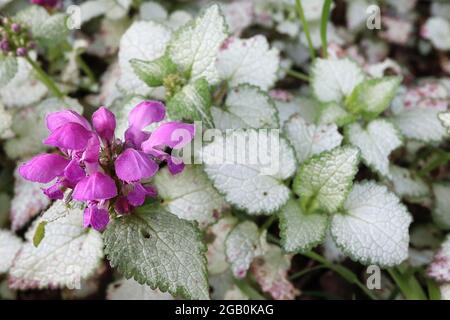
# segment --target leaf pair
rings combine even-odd
[[[172,34],[166,30],[157,30],[165,27],[151,23],[145,23],[163,37],[159,44],[162,48],[152,57],[147,55],[146,60],[134,59],[123,64],[129,63],[138,77],[150,87],[166,86],[167,105],[170,117],[175,119],[204,120],[208,126],[213,127],[210,112],[211,100],[210,85],[217,83],[219,77],[215,62],[220,46],[227,36],[227,26],[218,6],[214,4],[196,18],[185,25]],[[143,36],[149,38],[149,35],[142,32]],[[128,61],[131,55],[127,54]]]
[[[385,266],[395,265],[401,262],[407,257],[409,239],[408,228],[411,221],[410,215],[396,196],[389,192],[387,188],[370,181],[356,184],[352,187],[352,181],[357,171],[359,160],[359,151],[353,147],[339,147],[311,158],[301,166],[294,181],[293,189],[296,194],[300,196],[300,201],[292,199],[279,212],[281,236],[284,248],[290,252],[306,252],[324,240],[328,228],[334,241],[343,252],[354,259],[366,264],[374,263]]]

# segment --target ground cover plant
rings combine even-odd
[[[171,1],[111,0],[68,1],[0,0],[0,299],[406,299],[450,299],[450,174],[449,170],[450,92],[450,4],[442,1],[295,0]]]

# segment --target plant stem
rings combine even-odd
[[[431,279],[427,279],[427,284],[428,294],[429,300],[441,300],[441,295],[439,287],[435,281]]]
[[[265,300],[267,299],[263,296],[256,290],[249,285],[245,280],[242,280],[234,279],[234,282],[237,287],[246,295],[252,300]]]
[[[291,281],[299,278],[307,274],[308,273],[318,270],[322,269],[326,269],[327,267],[323,265],[317,265],[317,266],[305,269],[294,274],[289,277],[289,281],[290,279]]]
[[[273,223],[277,218],[277,215],[275,214],[271,216],[264,222],[264,224],[260,227],[260,231],[267,230]]]
[[[94,73],[80,55],[77,55],[76,57],[76,61],[78,65],[81,69],[87,76],[92,84],[94,84],[96,83],[96,79]]]
[[[442,151],[437,154],[430,162],[421,169],[418,173],[419,176],[423,177],[426,175],[430,172],[442,165],[450,161],[450,153]]]
[[[377,298],[365,285],[361,283],[356,275],[352,271],[347,268],[340,265],[334,264],[330,262],[318,254],[312,251],[307,253],[303,253],[303,255],[309,258],[319,262],[323,265],[335,272],[350,283],[358,286],[367,296],[373,300],[377,300]]]
[[[53,81],[37,63],[27,55],[24,58],[26,59],[28,63],[32,66],[41,82],[46,86],[53,95],[59,99],[63,99],[64,95],[59,89]]]
[[[306,20],[301,2],[301,0],[296,0],[296,7],[297,13],[301,21],[306,37],[311,57],[314,61],[315,57],[316,57],[311,38],[308,24]]]
[[[332,0],[325,0],[322,11],[321,22],[320,32],[321,36],[322,48],[322,55],[325,59],[326,58],[328,57],[327,46],[327,26],[329,18],[330,10],[332,2]]]
[[[406,299],[411,300],[426,300],[427,298],[422,288],[417,280],[413,274],[408,275],[403,273],[397,268],[389,268],[387,270],[390,275],[395,282]]]
[[[288,75],[298,79],[301,80],[308,82],[310,81],[310,77],[307,75],[303,73],[297,71],[291,70],[285,70],[286,74],[288,74]]]

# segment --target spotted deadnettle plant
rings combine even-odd
[[[51,199],[63,199],[66,190],[72,190],[67,194],[66,201],[75,200],[85,202],[86,206],[83,223],[85,227],[91,226],[97,230],[104,230],[110,219],[110,215],[122,215],[131,213],[134,208],[144,205],[146,197],[157,195],[154,187],[145,182],[158,172],[160,162],[166,162],[170,172],[175,175],[183,170],[185,163],[165,151],[165,147],[180,149],[192,140],[195,132],[195,125],[178,122],[167,122],[160,125],[151,133],[144,130],[148,125],[163,120],[165,116],[165,106],[157,101],[142,101],[130,113],[128,118],[129,126],[122,141],[115,137],[116,120],[114,114],[103,106],[92,115],[92,125],[83,117],[74,111],[66,110],[53,113],[47,116],[46,122],[50,135],[44,140],[44,144],[58,148],[60,152],[38,155],[20,166],[19,172],[24,179],[40,183],[54,183],[42,191]]]

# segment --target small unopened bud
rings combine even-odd
[[[13,23],[11,27],[12,31],[16,33],[19,33],[21,30],[21,25],[17,23]]]
[[[22,57],[26,55],[27,53],[27,52],[26,48],[20,47],[21,48],[17,48],[16,53],[17,56]]]
[[[29,50],[32,50],[36,48],[36,43],[32,41],[30,42],[29,42],[27,47],[28,47]]]
[[[0,42],[0,47],[1,51],[5,52],[5,53],[9,51],[10,49],[9,42],[5,39],[1,41]]]

